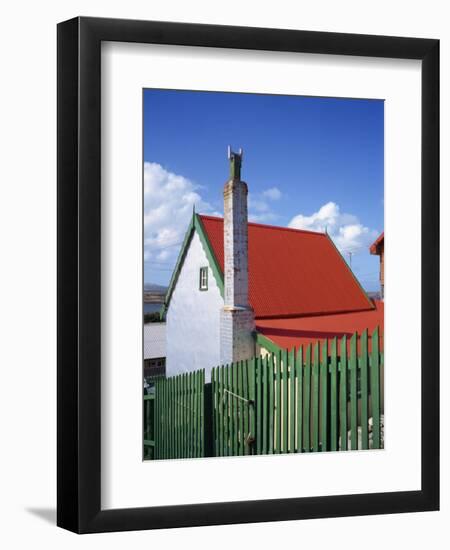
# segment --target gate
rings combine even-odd
[[[154,432],[155,434],[154,459],[206,457],[206,450],[205,426],[209,425],[205,420],[205,413],[210,416],[208,409],[205,405],[205,374],[204,370],[182,374],[171,378],[155,380]]]

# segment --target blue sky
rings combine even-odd
[[[367,290],[378,290],[378,257],[370,256],[367,247],[384,228],[384,103],[380,100],[345,99],[165,90],[144,90],[144,97],[144,276],[145,282],[164,284],[168,283],[194,204],[197,212],[222,215],[222,188],[228,176],[227,146],[244,149],[242,176],[249,186],[249,218],[257,222],[323,231],[327,230],[346,259],[351,258],[353,271]]]

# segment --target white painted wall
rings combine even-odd
[[[209,381],[211,369],[220,363],[220,312],[223,307],[224,302],[197,232],[194,232],[187,254],[172,295],[166,318],[166,372],[168,376],[204,368],[206,372],[206,380]],[[199,291],[199,269],[208,265],[208,291]]]
[[[151,322],[144,324],[144,359],[161,358],[166,356],[166,323]]]

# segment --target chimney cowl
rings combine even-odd
[[[230,179],[240,181],[241,177],[241,170],[243,155],[243,150],[241,147],[238,152],[232,151],[231,146],[228,146],[228,158],[230,162]]]

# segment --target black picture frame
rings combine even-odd
[[[331,517],[438,510],[439,506],[439,40],[256,28],[78,17],[58,24],[58,122],[57,131],[58,153],[58,251],[57,276],[58,280],[57,473],[57,525],[78,533],[85,533]],[[391,58],[417,59],[422,61],[422,189],[422,252],[421,338],[422,342],[421,403],[421,491],[414,491],[216,503],[125,509],[101,510],[101,427],[100,404],[101,383],[100,360],[101,317],[100,224],[101,201],[100,180],[101,152],[100,145],[101,109],[100,74],[101,69],[100,52],[102,41],[146,43]]]

